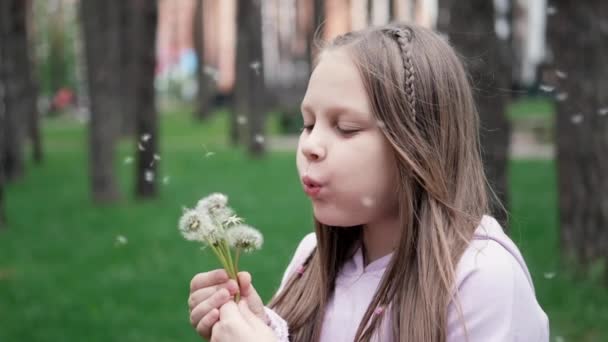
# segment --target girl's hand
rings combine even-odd
[[[272,330],[257,315],[252,312],[245,301],[241,301],[237,304],[231,301],[229,301],[221,307],[218,313],[219,317],[219,321],[213,325],[211,338],[211,342],[230,342],[234,341],[245,342],[249,341],[256,342],[276,342],[277,339]]]
[[[213,326],[219,319],[219,308],[226,303],[233,300],[234,296],[239,290],[236,281],[230,279],[224,269],[219,269],[212,271],[198,274],[192,279],[191,284],[190,296],[188,301],[190,310],[190,322],[200,336],[208,340],[211,335],[211,330]],[[239,272],[238,276],[240,285],[240,291],[241,301],[246,302],[250,311],[260,318],[263,322],[268,323],[268,319],[265,314],[263,302],[251,284],[251,275],[247,272]]]

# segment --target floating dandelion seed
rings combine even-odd
[[[138,147],[139,151],[145,151],[145,147],[140,143],[138,143]]]
[[[381,120],[377,120],[377,125],[380,129],[384,129],[386,126],[386,124]]]
[[[128,239],[125,236],[121,235],[117,235],[115,241],[115,246],[119,246],[126,245],[128,243]]]
[[[559,336],[556,336],[555,341],[556,342],[565,342],[565,338],[561,336],[557,335]]]
[[[547,92],[552,92],[555,88],[554,86],[546,85],[541,85],[540,88],[542,91]]]
[[[259,75],[260,73],[260,69],[261,63],[258,61],[254,61],[250,63],[250,67],[256,72],[256,75]]]
[[[219,79],[219,71],[215,68],[206,65],[203,69],[203,72],[216,81]]]
[[[146,133],[141,136],[141,140],[142,142],[146,142],[149,141],[150,137],[151,139],[151,135],[147,133]]]
[[[557,95],[556,96],[556,100],[560,102],[565,101],[568,97],[568,93],[564,92],[562,92]]]
[[[556,276],[556,272],[545,272],[543,275],[545,279],[552,279]]]
[[[547,9],[547,14],[549,15],[553,15],[557,13],[557,9],[553,6],[548,6]]]
[[[131,157],[126,157],[123,162],[125,163],[123,164],[131,164],[133,162],[133,158]]]
[[[207,148],[203,143],[203,148],[205,151],[205,157],[207,158],[212,156],[216,153],[210,151],[209,152]]]
[[[256,143],[261,144],[263,144],[265,140],[264,136],[260,134],[257,134],[255,137],[255,139]]]
[[[165,185],[169,184],[170,180],[170,177],[169,176],[165,176],[164,178],[163,176],[162,183]]]
[[[154,172],[150,170],[146,170],[145,173],[144,177],[145,181],[150,183],[153,182],[154,178]]]
[[[374,202],[372,198],[368,196],[364,196],[361,200],[362,204],[366,207],[372,207],[374,204]]]
[[[584,119],[582,114],[578,113],[580,114],[576,114],[571,117],[571,122],[574,124],[580,124],[583,120]]]
[[[567,73],[563,71],[559,70],[555,70],[555,73],[558,78],[563,79],[567,78]]]
[[[153,157],[155,161],[160,161],[161,159],[160,155],[156,154],[155,153]]]
[[[247,117],[243,116],[244,115],[239,115],[237,118],[237,122],[239,125],[243,125],[247,123]]]
[[[607,115],[608,113],[608,107],[603,107],[598,110],[598,115],[603,116]]]

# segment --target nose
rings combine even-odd
[[[301,146],[301,150],[305,157],[310,161],[318,161],[323,160],[326,156],[327,152],[326,148],[320,138],[319,134],[315,134],[314,130],[306,137],[302,138]]]

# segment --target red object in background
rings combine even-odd
[[[74,100],[74,94],[72,90],[68,88],[62,88],[57,91],[57,92],[54,97],[52,102],[52,106],[53,110],[61,110],[65,109],[68,105],[72,104]]]

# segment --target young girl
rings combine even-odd
[[[518,249],[488,212],[488,192],[480,155],[477,114],[465,71],[449,44],[432,31],[416,26],[390,25],[347,34],[337,38],[321,52],[302,103],[304,125],[297,152],[297,165],[304,190],[312,201],[316,230],[301,241],[285,273],[278,292],[266,309],[253,288],[249,273],[240,273],[240,288],[220,270],[197,275],[192,280],[189,302],[191,322],[202,336],[215,341],[466,341],[473,342],[502,341],[543,342],[549,340],[548,319],[536,300],[531,277]],[[239,289],[243,298],[237,306],[231,299]]]

